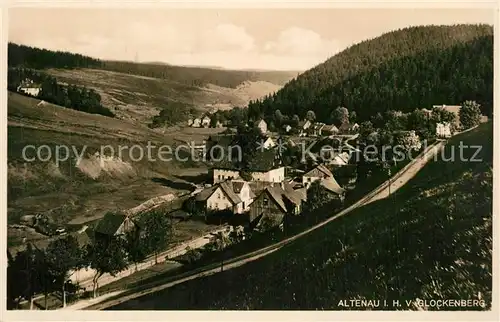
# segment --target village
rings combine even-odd
[[[341,117],[338,125],[317,122],[313,111],[309,111],[304,119],[281,117],[274,117],[269,125],[264,118],[234,121],[232,113],[239,113],[238,109],[223,112],[214,109],[196,118],[189,118],[184,126],[194,132],[211,129],[218,130],[201,141],[188,142],[192,159],[200,155],[209,169],[202,182],[191,183],[197,188],[186,195],[180,196],[169,195],[156,197],[132,209],[108,213],[92,227],[86,225],[77,231],[68,234],[64,228],[52,227],[45,217],[37,215],[30,219],[32,227],[50,235],[60,235],[64,238],[74,238],[78,249],[96,249],[112,240],[122,241],[116,250],[118,258],[108,258],[104,253],[100,259],[114,261],[115,268],[100,268],[76,265],[64,286],[64,294],[53,293],[54,301],[66,308],[66,303],[98,294],[99,286],[114,285],[156,267],[163,273],[182,269],[186,270],[252,250],[262,245],[301,231],[340,211],[369,191],[369,187],[389,179],[392,171],[400,169],[409,160],[400,160],[399,165],[378,153],[375,162],[367,162],[364,149],[368,146],[399,145],[407,156],[414,156],[424,151],[423,143],[446,140],[468,126],[461,123],[461,105],[434,105],[431,109],[421,108],[411,113],[391,112],[372,118],[382,120],[378,126],[369,121],[359,122],[342,106],[335,110]],[[201,225],[206,230],[202,235],[180,243],[172,243],[174,223]],[[37,98],[42,87],[27,78],[17,88],[18,93]],[[231,151],[241,149],[236,160],[231,159]],[[487,122],[487,116],[481,115],[478,122]],[[136,264],[129,268],[131,261]]]

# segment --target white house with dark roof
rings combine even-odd
[[[255,196],[251,190],[247,182],[241,181],[237,181],[233,182],[229,181],[225,181],[203,190],[195,196],[195,201],[199,204],[201,204],[204,209],[208,211],[216,211],[229,210],[236,214],[240,214],[248,210],[248,207]]]
[[[201,123],[203,127],[208,128],[210,125],[211,121],[210,117],[206,116],[202,118]]]
[[[41,90],[41,85],[33,82],[32,80],[28,79],[24,80],[26,81],[21,82],[21,84],[17,87],[17,91],[26,94],[33,96],[38,96]]]
[[[334,178],[332,173],[327,167],[322,164],[320,164],[315,167],[302,175],[302,183],[304,187],[309,188],[310,184],[318,180],[323,179],[330,177]]]
[[[268,130],[267,125],[267,124],[262,118],[254,123],[254,126],[258,127],[260,130],[262,134],[266,134]]]
[[[193,119],[193,122],[191,126],[197,128],[201,127],[202,122],[200,118],[197,118]]]

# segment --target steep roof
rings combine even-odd
[[[117,231],[127,217],[126,215],[118,213],[107,213],[99,222],[95,230],[97,232],[103,234],[112,236],[116,234]]]
[[[254,122],[255,127],[256,126],[259,126],[262,122],[267,125],[267,123],[262,119],[260,119]]]
[[[303,176],[310,176],[315,169],[319,170],[321,172],[330,177],[333,177],[333,175],[331,171],[325,166],[322,164],[320,164],[318,165],[304,174]]]
[[[339,129],[334,125],[327,125],[329,124],[325,125],[322,129],[322,131],[337,132]]]
[[[322,186],[331,192],[338,194],[341,194],[346,191],[341,187],[333,177],[329,177],[325,179],[321,179],[320,184]]]
[[[243,202],[242,201],[238,195],[234,192],[233,187],[231,181],[225,181],[220,183],[220,186],[224,192],[233,204],[235,205],[241,202]]]
[[[214,185],[201,191],[195,196],[195,200],[198,201],[204,201],[208,199],[215,191],[219,186],[220,185]]]
[[[223,191],[223,192],[233,204],[237,204],[241,202],[241,200],[237,194],[233,191],[233,189],[232,185],[230,181],[224,181],[203,190],[199,193],[196,195],[195,200],[198,201],[205,201],[212,196],[215,191],[219,188]]]
[[[252,192],[256,195],[260,195],[262,192],[264,190],[268,187],[278,186],[280,184],[278,183],[273,182],[257,181],[253,181],[248,183]]]
[[[240,193],[245,183],[244,181],[232,181],[232,183],[233,191],[238,194]]]
[[[293,191],[293,189],[288,191],[284,189],[279,185],[274,186],[270,186],[265,188],[263,192],[268,194],[279,206],[285,213],[287,210],[286,204],[286,200],[298,206],[302,201],[300,194]]]

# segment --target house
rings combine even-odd
[[[482,115],[480,118],[480,123],[484,123],[488,122],[488,116]]]
[[[211,181],[215,184],[223,181],[237,179],[241,179],[240,175],[239,170],[235,169],[225,168],[213,168],[212,171],[212,175],[213,181]]]
[[[262,147],[265,149],[270,149],[276,146],[276,144],[272,138],[271,137],[267,137],[265,141],[263,142]]]
[[[359,130],[360,126],[358,123],[355,123],[351,126],[350,131],[353,132],[357,132]]]
[[[330,125],[326,124],[321,130],[320,136],[321,135],[333,135],[338,133],[339,131],[339,129],[334,125]]]
[[[244,172],[226,159],[216,163],[211,170],[214,184],[215,183],[229,179],[237,179],[242,178],[248,181],[282,182],[285,178],[285,169],[282,164],[279,151],[276,149],[269,149],[256,153],[247,168]]]
[[[258,127],[260,130],[262,134],[266,134],[268,129],[267,128],[267,124],[262,118],[254,123],[254,126]]]
[[[252,190],[249,183],[245,181],[241,180],[239,181],[235,180],[233,181],[229,181],[228,183],[231,187],[234,193],[239,197],[242,202],[237,205],[237,213],[242,213],[248,211],[250,204],[254,201],[255,195]]]
[[[451,125],[449,122],[445,122],[443,123],[437,123],[436,126],[436,136],[440,138],[448,138],[452,136]]]
[[[454,129],[459,129],[460,127],[460,115],[459,115],[461,107],[460,105],[433,105],[433,108],[442,108],[447,111],[452,113],[455,115],[455,119],[454,124],[451,124],[450,123],[452,131]]]
[[[313,124],[311,128],[311,134],[314,136],[320,136],[322,132],[322,130],[325,125],[326,124],[319,122],[317,122]]]
[[[192,126],[193,124],[193,119],[191,118],[189,118],[187,122],[188,127]]]
[[[308,120],[303,120],[305,121],[301,121],[298,123],[298,127],[299,131],[303,132],[309,129],[311,125],[311,122]]]
[[[302,183],[304,187],[309,188],[309,187],[311,183],[321,179],[325,179],[329,177],[333,178],[333,174],[327,167],[322,164],[320,164],[315,167],[304,174],[303,173],[302,179]]]
[[[132,231],[140,229],[137,222],[133,220],[130,216],[120,213],[107,213],[99,222],[95,229],[94,234],[95,238],[103,237],[122,236]]]
[[[26,81],[21,82],[21,84],[17,87],[17,91],[26,94],[33,96],[38,96],[41,90],[41,86],[42,85],[34,83],[32,80],[28,79],[24,80]]]
[[[351,131],[352,126],[351,124],[346,122],[347,123],[343,123],[338,129],[340,133],[350,133]]]
[[[260,193],[250,205],[249,218],[250,224],[258,230],[263,230],[281,225],[286,215],[291,215],[292,216],[300,214],[302,210],[302,197],[300,193],[296,192],[292,189],[287,189],[282,185],[276,185],[278,186],[267,187]]]
[[[324,188],[331,194],[332,198],[338,198],[342,202],[345,198],[345,189],[342,188],[334,178],[334,176],[320,179],[320,185]]]
[[[201,127],[202,120],[200,118],[196,118],[193,120],[192,127],[198,128]]]
[[[350,156],[351,155],[347,152],[343,152],[339,153],[332,152],[331,156],[325,157],[324,156],[323,161],[327,162],[329,165],[338,166],[344,166],[348,164],[349,164]]]
[[[210,117],[206,116],[202,118],[201,123],[204,128],[208,128],[210,125],[211,121]]]
[[[221,121],[217,120],[215,127],[218,128],[222,128],[223,127],[223,123]]]
[[[284,125],[283,128],[283,129],[285,133],[289,133],[290,132],[292,128],[291,126],[287,124],[288,125]]]
[[[198,206],[206,212],[215,211],[229,210],[233,213],[236,213],[237,205],[242,201],[225,182],[221,182],[217,184],[203,190],[195,196],[195,200]]]
[[[249,206],[253,200],[255,196],[251,190],[249,184],[244,181],[234,181],[226,180],[203,190],[195,196],[195,201],[203,210],[210,211],[216,211],[229,210],[235,214],[240,214],[249,210]]]

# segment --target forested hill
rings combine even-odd
[[[19,67],[37,69],[58,68],[62,69],[85,68],[92,68],[135,75],[162,79],[190,86],[203,86],[207,84],[213,84],[223,87],[234,88],[246,81],[263,81],[278,85],[283,85],[300,73],[296,71],[276,71],[228,70],[217,68],[178,66],[171,65],[163,63],[141,63],[118,61],[106,61],[68,52],[54,51],[10,43],[8,45],[8,63],[9,67]]]
[[[350,47],[319,65],[305,72],[290,82],[274,95],[249,104],[249,113],[253,115],[263,114],[267,119],[271,119],[277,109],[290,117],[295,114],[303,118],[308,110],[314,111],[318,120],[326,121],[330,120],[331,113],[337,106],[345,106],[349,111],[354,110],[361,121],[388,110],[400,110],[406,112],[419,108],[431,108],[435,104],[459,104],[468,99],[475,100],[481,104],[487,114],[491,114],[493,90],[493,28],[488,25],[456,25],[454,26],[423,26],[407,28],[387,33],[377,38],[365,41]]]
[[[103,64],[100,60],[79,54],[60,51],[54,51],[21,45],[9,42],[8,47],[8,67],[19,67],[36,69],[55,68],[88,68],[99,67]]]

